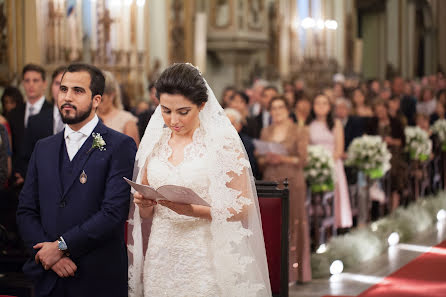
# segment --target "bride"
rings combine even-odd
[[[155,85],[160,104],[149,122],[136,157],[134,176],[137,182],[150,185],[155,188],[168,184],[180,185],[190,188],[209,203],[210,207],[161,201],[157,203],[135,192],[129,218],[129,296],[189,296],[193,297],[228,296],[271,296],[267,264],[256,191],[248,159],[240,138],[223,111],[212,91],[198,70],[190,64],[173,64],[161,74]]]

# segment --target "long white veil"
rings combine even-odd
[[[213,264],[216,270],[216,280],[221,292],[221,296],[271,296],[269,277],[258,202],[254,179],[244,147],[237,132],[231,124],[207,82],[208,100],[199,115],[200,124],[204,131],[204,141],[210,162],[209,181],[210,179],[209,194],[212,200],[211,207],[212,220],[211,224]],[[129,296],[143,296],[143,274],[144,260],[150,233],[151,219],[140,219],[138,207],[132,202],[129,215],[128,228],[129,274]],[[164,129],[170,129],[165,126],[159,106],[152,116],[141,142],[136,157],[133,180],[141,182],[141,172],[146,160],[161,137]]]

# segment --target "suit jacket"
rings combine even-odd
[[[37,141],[46,137],[53,135],[54,117],[53,112],[53,108],[43,108],[39,114],[33,116],[28,119],[28,124],[24,132],[23,144],[20,149],[16,167],[16,172],[19,172],[23,177],[26,175],[28,164]]]
[[[74,158],[69,182],[63,188],[60,174],[61,150],[65,150],[64,132],[39,140],[31,157],[24,186],[20,194],[17,215],[17,223],[24,242],[33,255],[24,265],[23,271],[34,280],[37,296],[48,294],[55,286],[57,282],[63,282],[63,286],[75,296],[127,296],[127,254],[124,236],[125,222],[128,216],[130,196],[130,188],[122,177],[132,178],[136,146],[132,138],[106,127],[103,123],[99,122],[94,131],[102,136],[106,143],[105,150],[91,149],[94,139],[89,136]],[[52,270],[46,271],[32,260],[36,252],[31,247],[39,242],[54,241],[60,236],[64,237],[72,259],[78,267],[75,277],[61,279]],[[87,180],[83,185],[80,181],[80,175],[83,171],[87,176]]]
[[[13,154],[12,158],[13,164],[13,169],[16,173],[18,171],[15,169],[21,166],[20,161],[20,154],[22,150],[22,146],[24,145],[24,139],[25,131],[24,120],[26,107],[26,103],[17,107],[11,111],[8,115],[8,123],[10,124],[12,140],[12,150]],[[52,111],[53,105],[49,102],[45,100],[43,104],[39,114],[46,111],[48,109]],[[31,117],[27,120],[28,120],[33,117]]]
[[[354,116],[349,116],[345,125],[344,130],[344,143],[345,149],[344,147],[345,152],[348,148],[348,147],[353,140],[358,137],[361,137],[364,133],[366,128],[366,124],[367,118],[360,117]]]
[[[410,96],[404,96],[401,101],[401,105],[400,108],[403,113],[406,117],[410,126],[414,126],[415,124],[416,107],[417,101],[414,97]]]

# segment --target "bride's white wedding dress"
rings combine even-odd
[[[180,215],[162,205],[156,205],[155,209],[151,232],[144,264],[144,296],[221,296],[216,283],[210,244],[212,237],[209,220]],[[150,157],[147,169],[147,175],[150,185],[156,188],[167,184],[178,185],[190,188],[211,205],[211,201],[208,194],[209,181],[207,175],[205,148],[202,142],[202,130],[197,127],[193,137],[193,142],[187,145],[184,150],[184,160],[176,166],[172,165],[168,160],[171,155],[172,151],[168,143],[171,133],[171,129],[165,129],[162,137]]]

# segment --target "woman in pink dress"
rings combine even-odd
[[[313,119],[309,126],[310,138],[310,144],[315,145],[322,145],[333,153],[335,176],[335,224],[337,228],[348,228],[352,226],[352,215],[346,177],[342,160],[342,156],[344,151],[344,133],[342,123],[338,120],[334,120],[332,114],[332,108],[328,98],[326,95],[321,94],[316,96],[313,102],[313,107],[312,111]]]

